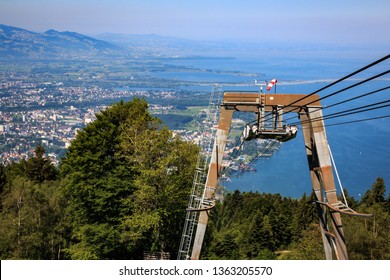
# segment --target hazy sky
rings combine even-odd
[[[61,31],[73,31],[90,35],[108,32],[134,34],[153,34],[166,35],[194,39],[220,40],[225,39],[233,40],[268,41],[315,43],[319,42],[341,44],[390,44],[390,0],[271,0],[267,1],[257,0],[137,0],[0,0],[0,23],[19,27],[35,31],[42,32],[52,28]]]

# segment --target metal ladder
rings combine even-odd
[[[191,194],[190,195],[184,226],[177,258],[179,260],[188,260],[191,256],[191,247],[193,239],[193,235],[199,218],[199,212],[190,210],[203,208],[204,204],[209,204],[209,202],[204,200],[203,196],[204,192],[208,169],[210,161],[216,133],[216,127],[218,120],[219,109],[222,92],[220,85],[214,85],[211,94],[205,120],[200,125],[199,130],[201,133],[199,144],[200,152],[198,156]]]

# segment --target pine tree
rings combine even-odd
[[[376,203],[381,203],[385,202],[385,197],[386,189],[383,178],[378,177],[375,183],[373,183],[371,189],[366,192],[362,199],[362,203],[366,205],[366,206],[370,206]]]
[[[47,180],[52,180],[52,181],[57,179],[58,171],[45,156],[45,148],[39,145],[35,149],[34,156],[30,158],[25,162],[21,163],[25,171],[26,176],[31,180],[37,183],[41,183]]]

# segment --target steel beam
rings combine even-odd
[[[321,178],[316,171],[319,167],[316,150],[314,143],[313,136],[313,131],[309,114],[305,113],[300,114],[300,118],[302,126],[302,132],[304,139],[305,146],[312,184],[313,191],[317,201],[324,201],[324,197],[321,186]],[[330,236],[326,233],[328,232],[326,214],[325,210],[325,206],[316,204],[317,209],[317,213],[319,218],[321,233],[324,249],[326,259],[332,259],[332,241]]]
[[[307,110],[307,117],[310,121],[308,123],[311,132],[310,139],[312,143],[312,149],[315,155],[311,158],[314,162],[312,164],[317,167],[314,170],[317,176],[320,180],[321,190],[323,193],[323,197],[317,197],[318,201],[328,203],[331,205],[337,205],[338,201],[337,192],[331,164],[331,160],[326,136],[325,127],[322,117],[322,110],[308,107]],[[340,213],[331,211],[329,211],[330,224],[332,228],[332,231],[327,240],[329,244],[324,243],[325,253],[327,250],[327,246],[331,245],[333,253],[336,255],[331,258],[342,259],[348,259]],[[324,206],[317,205],[321,207],[321,210],[318,217],[325,216],[325,221],[326,223],[326,213],[328,209],[324,209]],[[328,227],[325,223],[324,229]],[[313,191],[315,184],[313,181]],[[330,259],[327,254],[327,259]]]
[[[218,180],[218,175],[221,169],[221,165],[224,152],[228,135],[230,128],[234,111],[230,110],[226,110],[225,108],[221,107],[219,124],[218,125],[216,135],[216,140],[214,144],[213,150],[208,172],[203,198],[207,200],[213,200],[217,186]],[[199,218],[195,236],[194,241],[192,252],[191,259],[195,260],[199,259],[201,251],[205,233],[208,221],[209,215],[210,210],[199,212]]]
[[[340,213],[329,211],[324,204],[334,205],[338,204],[338,200],[330,158],[324,123],[322,119],[322,110],[308,107],[305,111],[300,113],[300,117],[309,167],[312,183],[313,190],[317,201],[324,203],[317,203],[316,205],[321,228],[321,232],[326,259],[348,259]],[[329,219],[332,230],[330,229],[328,221]]]

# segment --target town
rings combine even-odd
[[[95,115],[115,101],[124,100],[129,100],[135,97],[148,99],[150,112],[166,121],[166,125],[174,127],[173,132],[187,141],[199,142],[201,136],[198,125],[206,117],[206,107],[204,101],[208,98],[208,93],[195,95],[199,98],[201,106],[183,106],[183,100],[188,100],[189,104],[197,104],[188,95],[193,97],[195,93],[186,93],[182,91],[168,90],[113,90],[105,89],[95,86],[91,88],[86,87],[66,86],[61,82],[48,82],[36,83],[19,81],[2,81],[0,89],[2,98],[0,100],[1,109],[0,114],[0,162],[4,164],[25,160],[32,156],[36,146],[41,145],[45,147],[48,157],[54,165],[58,165],[72,141],[76,136],[77,132],[95,119]],[[256,145],[264,147],[272,145],[272,152],[278,149],[279,145],[272,144],[267,141],[255,141],[254,144],[248,143],[245,147],[246,151],[233,164],[228,157],[225,165],[233,172],[250,171],[255,171],[246,165],[256,154]],[[239,136],[245,122],[239,118],[233,122],[232,136],[229,141],[230,153],[234,152],[234,144]]]
[[[110,104],[111,100],[128,100],[135,97],[154,99],[174,99],[177,93],[170,91],[125,90],[111,91],[97,87],[92,88],[82,87],[64,87],[62,82],[54,83],[49,82],[37,83],[27,83],[20,81],[2,82],[0,87],[1,95],[0,104],[1,108],[0,115],[0,158],[2,163],[9,163],[23,159],[27,159],[37,145],[44,145],[53,163],[57,165],[77,133],[77,131],[95,119],[95,115]],[[173,109],[173,105],[150,104],[150,111],[155,114],[166,114]],[[73,105],[62,105],[64,104],[75,104]]]
[[[188,141],[199,142],[202,137],[199,125],[204,120],[214,83],[201,81],[185,81],[185,72],[204,73],[203,69],[167,64],[167,59],[117,60],[113,63],[104,59],[95,59],[86,61],[80,60],[69,61],[63,60],[20,61],[16,60],[0,62],[0,163],[9,164],[30,158],[38,144],[45,147],[46,155],[54,165],[58,166],[79,130],[95,119],[95,115],[115,102],[128,101],[136,97],[145,99],[148,103],[151,114],[159,118],[177,135]],[[247,120],[242,120],[239,115],[234,121],[227,147],[230,152],[227,152],[225,165],[231,172],[254,171],[247,163],[256,158],[256,152],[267,146],[272,147],[269,152],[270,156],[280,145],[266,141],[256,141],[244,145],[240,158],[231,161],[228,155],[233,153],[238,139]],[[165,73],[173,72],[180,76],[173,79],[160,77],[161,70]]]

